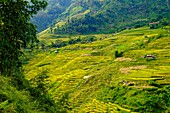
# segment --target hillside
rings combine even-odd
[[[59,15],[64,12],[65,12],[67,8],[68,8],[71,3],[71,0],[48,0],[48,5],[44,11],[39,11],[37,15],[34,15],[34,16],[31,21],[36,25],[37,25],[38,29],[38,33],[39,32],[47,28],[52,24],[56,22],[55,18],[56,19],[59,18]]]
[[[154,29],[150,29],[149,27],[145,27],[134,29],[128,29],[114,34],[74,35],[73,36],[67,35],[61,35],[46,33],[39,35],[41,51],[34,55],[24,67],[24,72],[27,79],[33,78],[44,71],[46,71],[50,81],[49,89],[49,93],[52,94],[56,101],[62,104],[62,109],[64,109],[68,112],[77,112],[81,113],[88,112],[86,113],[93,112],[97,113],[100,112],[106,113],[127,112],[152,112],[156,113],[165,112],[170,112],[170,52],[170,33],[169,35],[170,26],[165,26],[164,28]]]
[[[59,1],[61,0],[49,0],[49,5],[44,12],[40,12],[37,16],[33,18],[34,22],[37,23],[39,31],[43,30],[46,28],[50,26],[51,28],[51,32],[58,34],[78,34],[101,33],[107,33],[118,32],[128,27],[129,28],[135,28],[147,25],[151,22],[156,22],[160,21],[160,28],[162,25],[166,25],[169,23],[170,17],[170,4],[169,0],[161,1],[163,0],[147,0],[143,1],[137,0],[102,0],[73,0],[68,2],[67,0]],[[60,25],[61,21],[63,23],[64,21],[64,24]]]
[[[169,0],[142,0],[144,1],[136,0],[48,0],[48,7],[46,0],[0,0],[0,113],[170,113],[170,22],[170,4]],[[37,31],[35,25],[30,22],[30,18],[38,27]]]

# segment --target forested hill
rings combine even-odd
[[[71,4],[71,0],[48,0],[48,5],[45,10],[41,11],[38,11],[40,12],[36,15],[34,15],[34,19],[33,17],[31,21],[35,24],[37,25],[38,29],[39,32],[45,29],[50,26],[53,22],[54,21],[58,18],[59,18],[59,15],[63,13]]]
[[[45,11],[43,12],[39,12],[39,14],[33,18],[33,22],[38,26],[38,31],[44,30],[46,28],[50,26],[50,27],[54,28],[52,29],[54,33],[58,33],[62,34],[69,33],[80,33],[101,32],[101,31],[105,33],[107,28],[107,32],[111,32],[119,31],[128,27],[133,27],[137,28],[138,27],[143,26],[151,22],[155,22],[160,21],[162,25],[163,24],[167,24],[170,19],[170,1],[168,0],[142,0],[144,1],[138,0],[49,0],[49,4]],[[108,30],[109,27],[109,31]]]

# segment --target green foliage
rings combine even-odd
[[[32,49],[36,44],[34,44],[38,42],[36,36],[36,26],[29,22],[30,18],[40,10],[45,8],[47,4],[45,0],[8,0],[1,0],[0,3],[0,112],[7,113],[7,112],[14,113],[20,113],[18,112],[27,113],[40,113],[49,112],[53,113],[57,112],[56,103],[48,93],[48,91],[46,79],[47,77],[45,72],[31,80],[31,82],[25,79],[25,76],[21,72],[21,57],[24,53],[23,54],[23,50],[30,48]],[[44,44],[41,46],[43,47],[46,45]]]
[[[155,22],[159,22],[159,24],[157,25],[150,25],[151,29],[160,28],[169,24],[170,24],[169,17],[170,19],[169,10],[170,12],[169,6],[169,2],[167,1],[162,2],[161,0],[153,0],[142,2],[138,0],[133,2],[129,0],[114,1],[108,0],[106,1],[102,0],[80,0],[72,1],[68,2],[67,0],[62,1],[69,4],[66,8],[65,6],[63,12],[59,13],[59,16],[56,16],[55,21],[56,19],[59,21],[53,23],[55,27],[54,28],[54,33],[59,34],[80,34],[101,33],[108,33],[119,32],[126,29],[137,28],[144,26],[146,26],[150,23]],[[62,21],[66,23],[61,26],[57,26],[56,28],[55,24]],[[46,11],[55,10],[53,9],[49,9]],[[87,13],[84,13],[88,10],[88,11],[91,11]],[[48,15],[47,18],[51,18]],[[155,7],[158,6],[160,7]]]
[[[87,36],[81,39],[81,41],[82,45],[84,43],[89,43],[97,40],[98,39],[94,36]]]
[[[13,79],[12,80],[8,77],[6,77],[0,76],[0,112],[5,113],[9,112],[13,113],[17,112],[30,113],[47,113],[45,112],[53,113],[64,112],[65,110],[62,104],[65,101],[61,99],[57,104],[52,97],[48,92],[49,90],[50,84],[48,80],[47,81],[48,77],[46,74],[47,72],[45,71],[43,72],[35,77],[36,78],[31,79],[30,83],[24,84],[19,83],[16,87],[14,83],[15,82],[17,81]],[[63,97],[63,98],[67,99],[64,97]]]
[[[11,112],[12,113],[20,112],[27,113],[41,113],[37,107],[36,106],[36,105],[29,94],[29,92],[24,90],[18,90],[12,85],[10,81],[11,81],[10,79],[6,77],[0,76],[0,112],[3,113]]]
[[[56,40],[55,39],[55,43],[53,42],[50,43],[52,44],[48,46],[54,48],[59,48],[69,45],[71,45],[79,43],[83,44],[88,43],[90,43],[95,41],[98,39],[94,36],[85,36],[87,37],[80,38],[80,37],[73,39],[70,37],[68,41]]]
[[[102,101],[109,102],[118,103],[122,105],[126,104],[132,111],[139,112],[153,112],[160,113],[166,109],[167,109],[169,105],[169,101],[168,103],[169,98],[170,97],[167,97],[170,92],[170,90],[166,88],[170,87],[168,86],[164,87],[162,90],[150,91],[145,90],[141,91],[139,91],[125,87],[116,86],[114,89],[104,89],[102,93],[99,94],[98,99]],[[168,100],[166,99],[164,98],[168,98],[168,99]]]
[[[1,21],[0,31],[0,70],[1,68],[0,73],[2,75],[8,75],[12,76],[13,74],[20,66],[19,64],[20,62],[19,58],[23,53],[21,50],[21,48],[26,48],[27,46],[32,47],[37,40],[36,37],[36,26],[29,22],[29,21],[32,16],[38,12],[36,11],[43,9],[48,4],[43,0],[42,1],[36,0],[27,1],[23,0],[16,0],[18,1],[13,0],[7,1],[9,0],[1,0],[0,3],[0,23]],[[32,43],[31,44],[31,45],[28,44]]]
[[[48,112],[47,111],[51,113],[57,112],[58,109],[57,108],[55,101],[51,98],[52,96],[48,93],[49,87],[49,82],[51,81],[48,81],[47,71],[43,71],[43,72],[36,76],[35,78],[31,79],[30,84],[31,82],[31,86],[29,90],[30,90],[30,93],[34,100],[37,100],[36,103],[38,106],[36,107],[41,108],[41,112],[42,111]]]
[[[37,31],[38,29],[38,32],[42,31],[48,27],[51,26],[53,27],[53,24],[57,23],[56,22],[56,18],[58,18],[62,15],[61,14],[65,12],[66,10],[71,4],[72,3],[71,0],[58,0],[52,1],[54,0],[48,0],[48,6],[47,6],[45,11],[41,11],[37,13],[39,14],[35,15],[34,16],[31,20],[31,22],[32,22],[38,27]]]
[[[115,51],[115,58],[122,57],[123,56],[123,52],[121,52]]]
[[[47,71],[43,71],[43,72],[35,77],[36,78],[31,79],[31,83],[34,91],[36,88],[37,92],[33,91],[33,93],[36,93],[32,95],[42,98],[40,97],[42,96],[38,96],[41,95],[46,94],[48,92],[47,85],[48,83],[49,85],[49,81],[47,81],[48,75],[47,77],[47,73],[46,75]]]

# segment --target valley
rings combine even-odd
[[[169,0],[87,0],[0,0],[0,113],[170,113],[170,6]]]

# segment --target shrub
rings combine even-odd
[[[115,58],[122,57],[123,56],[123,52],[121,52],[115,51]]]
[[[36,100],[37,100],[36,102],[38,106],[38,108],[41,108],[41,111],[52,112],[52,113],[57,112],[58,108],[57,110],[57,106],[51,95],[48,92],[49,88],[48,87],[50,81],[48,79],[47,72],[46,70],[42,72],[35,77],[36,78],[31,79],[30,84],[31,82],[31,88],[29,90],[32,97]]]

